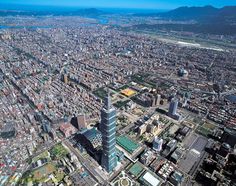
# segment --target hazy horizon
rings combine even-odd
[[[210,5],[219,8],[226,6],[232,6],[236,5],[236,1],[230,0],[217,0],[219,1],[211,0],[200,0],[196,1],[192,0],[187,1],[181,0],[176,1],[168,0],[138,0],[140,1],[132,0],[121,0],[112,2],[108,0],[89,0],[85,1],[81,0],[57,0],[56,2],[52,0],[39,0],[41,1],[35,0],[0,0],[1,9],[6,9],[23,8],[27,9],[28,8],[33,8],[31,7],[38,8],[34,6],[39,6],[39,8],[48,8],[50,7],[67,9],[76,8],[98,8],[131,9],[135,9],[164,10],[168,10],[183,6],[203,6]]]
[[[0,10],[13,10],[19,11],[17,10],[28,11],[75,11],[81,9],[88,9],[93,8],[98,9],[103,11],[114,12],[155,12],[159,11],[159,12],[172,10],[170,9],[164,9],[146,8],[129,8],[123,7],[125,8],[109,7],[105,7],[87,6],[66,6],[40,5],[15,5],[17,4],[12,5],[0,4]]]

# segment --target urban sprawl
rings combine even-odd
[[[18,26],[14,28],[0,29],[0,185],[50,185],[67,186],[74,185],[101,185],[130,186],[143,185],[147,186],[190,185],[223,185],[227,186],[235,184],[236,154],[236,50],[201,47],[183,42],[170,42],[156,38],[150,35],[134,32],[127,32],[109,23],[101,24],[95,20],[81,17],[49,17],[42,18],[18,17],[14,18],[0,17],[0,23],[11,23]]]

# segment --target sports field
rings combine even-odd
[[[41,181],[43,179],[47,179],[47,176],[52,173],[56,170],[55,166],[49,163],[50,164],[47,164],[37,169],[33,172],[33,180]]]

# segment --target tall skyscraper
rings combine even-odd
[[[102,138],[103,150],[101,164],[106,170],[108,172],[109,172],[113,171],[117,164],[116,151],[116,146],[115,148],[116,142],[116,111],[114,107],[112,105],[109,91],[108,89],[108,94],[104,101],[104,105],[101,111],[101,126]]]
[[[177,113],[178,103],[178,99],[177,98],[173,98],[171,101],[169,108],[168,115],[168,116],[172,118],[173,119],[178,120],[182,117]]]
[[[171,102],[169,108],[169,112],[168,110],[169,113],[168,114],[172,116],[176,115],[177,113],[178,103],[178,99],[174,98],[171,100]]]

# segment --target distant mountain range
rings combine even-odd
[[[141,14],[135,14],[135,16],[148,17],[157,17],[161,20],[184,21],[187,23],[181,23],[175,22],[177,23],[152,24],[139,24],[135,25],[130,28],[132,30],[144,30],[154,32],[158,30],[173,31],[183,31],[204,34],[229,35],[236,35],[236,6],[228,6],[221,8],[217,8],[210,6],[206,6],[202,7],[182,7],[166,12],[159,13]]]
[[[189,32],[206,34],[229,35],[236,35],[236,6],[228,6],[221,8],[217,8],[210,6],[206,6],[202,7],[181,7],[167,12],[149,13],[129,14],[129,16],[152,17],[157,17],[161,20],[184,21],[188,21],[183,24],[178,22],[174,23],[168,23],[146,24],[139,24],[137,21],[137,24],[130,27],[130,29],[154,31],[162,30],[171,31],[185,31]],[[94,8],[88,8],[90,9],[67,10],[63,10],[59,11],[55,10],[43,10],[37,11],[29,10],[31,11],[9,10],[0,10],[0,16],[76,16],[89,17],[96,18],[103,15],[107,15],[107,16],[115,14],[111,12],[101,10]],[[125,15],[125,13],[120,12],[120,15]],[[117,15],[119,12],[116,12]]]
[[[223,22],[225,24],[230,23],[235,23],[236,21],[236,6],[228,6],[221,8],[216,8],[212,6],[205,6],[203,7],[182,7],[166,12],[161,13],[143,14],[136,14],[136,16],[144,16],[159,17],[163,19],[169,19],[179,21],[186,21],[193,20],[197,21],[201,23],[219,22]]]
[[[142,16],[159,17],[162,19],[167,19],[185,21],[193,20],[197,21],[201,23],[218,22],[223,22],[224,24],[231,23],[235,23],[236,21],[236,6],[228,6],[221,8],[216,8],[212,6],[206,6],[202,7],[181,7],[167,12],[157,13],[146,13],[132,14],[135,16]],[[31,11],[9,10],[0,10],[0,16],[45,16],[49,15],[56,16],[85,16],[94,17],[96,16],[112,14],[113,13],[104,11],[94,8],[90,8],[88,9],[81,9],[73,11],[60,11],[52,10],[42,11],[44,10],[38,11]]]

